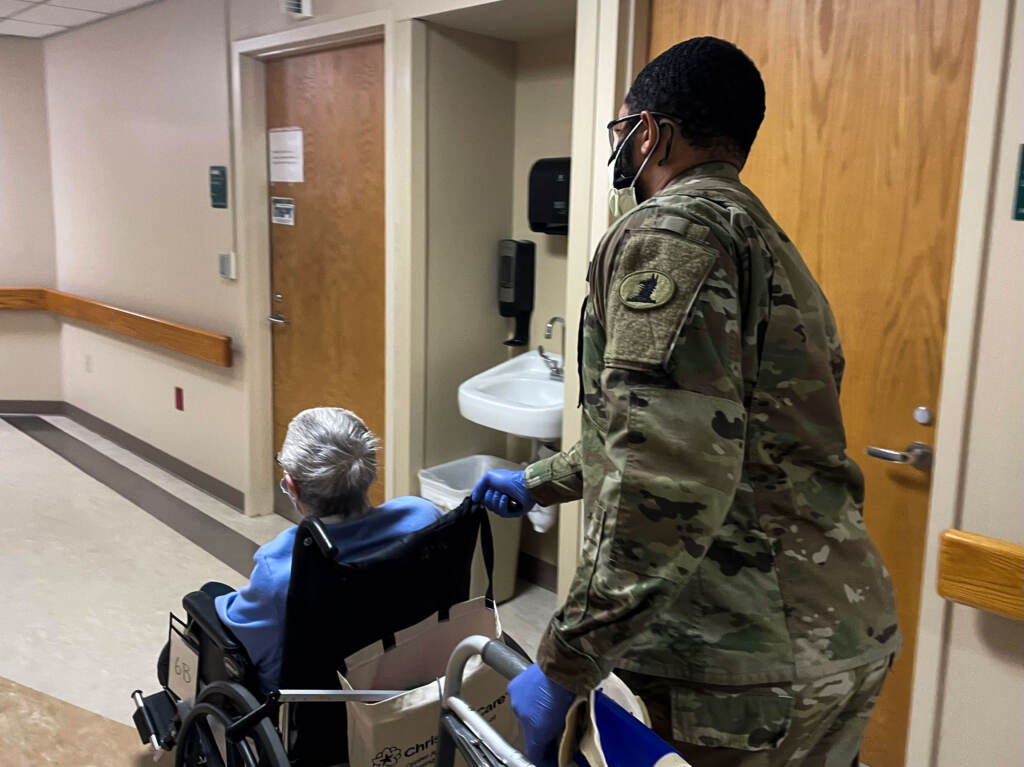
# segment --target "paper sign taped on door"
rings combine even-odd
[[[269,129],[268,134],[269,159],[270,171],[270,182],[304,182],[303,145],[303,133],[301,128],[294,127]]]

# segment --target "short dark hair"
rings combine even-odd
[[[628,111],[635,113],[644,110],[664,113],[678,119],[683,137],[693,146],[704,148],[720,147],[728,151],[737,151],[745,157],[749,152],[765,114],[765,88],[757,67],[746,54],[730,42],[713,37],[698,37],[679,43],[661,54],[645,66],[633,81],[625,100]]]

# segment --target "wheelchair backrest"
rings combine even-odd
[[[307,519],[299,526],[294,544],[291,576],[287,600],[280,687],[285,688],[338,687],[336,672],[343,669],[344,657],[379,640],[389,647],[396,632],[414,625],[436,612],[444,619],[450,607],[469,598],[471,561],[479,535],[486,560],[493,560],[493,545],[485,510],[467,501],[435,523],[398,539],[367,557],[356,561],[338,561],[319,520]]]
[[[280,689],[339,689],[338,672],[343,671],[345,657],[379,640],[387,647],[394,644],[394,634],[437,613],[443,620],[452,606],[469,598],[472,557],[479,537],[489,580],[493,570],[493,543],[486,510],[467,501],[430,526],[400,538],[359,561],[336,561],[336,551],[321,522],[308,518],[299,525],[293,551],[291,576],[287,600]],[[324,704],[298,705],[294,722],[299,733],[293,754],[303,764],[326,763],[323,753],[336,755],[344,742],[345,716],[343,708]]]

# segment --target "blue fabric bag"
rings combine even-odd
[[[580,699],[575,703],[567,716],[566,734],[562,742],[559,762],[562,767],[690,767],[689,763],[645,724],[646,712],[634,696],[625,699],[618,688],[612,692],[625,707],[600,689],[593,692],[589,700]]]

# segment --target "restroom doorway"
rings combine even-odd
[[[291,418],[306,407],[339,406],[356,412],[381,439],[386,427],[385,380],[386,271],[385,266],[385,65],[383,40],[377,39],[268,61],[266,65],[266,110],[268,130],[301,128],[302,181],[275,181],[272,169],[268,195],[279,203],[270,213],[274,452],[280,448]],[[379,453],[379,476],[369,495],[372,504],[384,501],[384,448]],[[290,517],[294,513],[284,495],[275,494],[275,510]]]
[[[866,456],[869,445],[903,452],[913,441],[935,445],[935,421],[915,408],[937,408],[951,270],[955,242],[979,0],[934,0],[911,4],[898,0],[865,0],[859,3],[822,3],[764,0],[751,7],[708,0],[652,0],[650,6],[648,59],[684,39],[708,34],[728,39],[746,51],[761,69],[767,92],[767,116],[741,177],[760,197],[798,247],[833,305],[846,357],[842,402],[849,453],[865,472],[864,520],[890,571],[895,586],[904,645],[872,717],[861,758],[870,767],[903,766],[911,702],[931,473]]]

